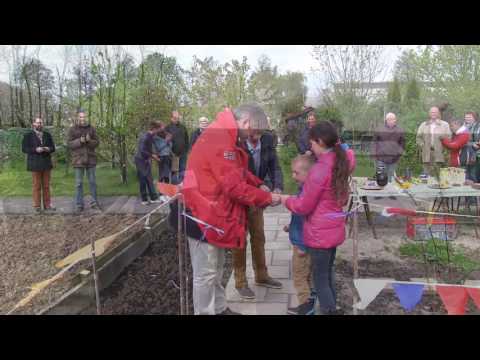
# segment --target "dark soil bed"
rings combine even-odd
[[[180,314],[180,307],[179,290],[175,287],[179,285],[177,241],[175,232],[165,231],[159,235],[142,256],[138,258],[124,270],[111,286],[101,293],[102,314],[144,314],[175,315]],[[187,259],[187,265],[189,276],[189,314],[193,314],[192,295],[192,277],[190,259]],[[227,252],[224,277],[224,286],[226,286],[232,270],[231,252]]]
[[[440,297],[434,292],[424,292],[421,302],[415,308],[412,312],[407,312],[402,308],[398,299],[393,290],[385,289],[369,304],[366,310],[358,311],[358,314],[371,315],[402,315],[406,314],[415,315],[438,315],[447,313]],[[359,263],[359,278],[391,278],[400,281],[410,281],[411,278],[423,278],[425,273],[423,265],[412,261],[408,261],[401,263],[395,263],[388,261],[361,260]],[[352,314],[352,302],[354,287],[352,277],[353,271],[351,263],[342,260],[337,262],[336,266],[337,284],[337,300],[346,314]],[[467,308],[466,314],[480,314],[474,303],[470,298]],[[476,280],[475,276],[471,279]]]
[[[49,278],[60,272],[53,264],[93,241],[116,233],[135,221],[139,217],[135,215],[101,215],[79,216],[64,215],[41,216],[30,215],[4,216],[0,218],[0,279],[0,314],[4,314],[11,310],[15,304],[29,293],[31,285]],[[14,314],[35,314],[59,298],[70,286],[68,281],[78,269],[89,267],[90,261],[84,260],[66,273],[65,277],[44,290],[28,305],[17,310]],[[116,240],[126,237],[131,232],[127,232]]]

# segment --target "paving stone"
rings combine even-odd
[[[283,229],[283,225],[277,225],[279,224],[274,225],[270,224],[264,224],[264,230],[267,231],[279,231]]]
[[[271,230],[265,230],[264,233],[265,233],[265,237],[266,241],[275,241],[277,235],[277,231]]]
[[[227,305],[233,310],[240,313],[244,315],[285,315],[287,310],[287,303],[260,303],[232,302]]]
[[[290,224],[290,218],[279,218],[278,220],[278,224],[282,225],[286,225]]]
[[[276,260],[291,260],[293,253],[293,251],[291,250],[275,250],[273,253],[273,259]]]
[[[249,286],[252,291],[254,291],[256,298],[251,300],[245,300],[241,298],[235,288],[234,281],[232,281],[232,283],[227,286],[226,291],[226,297],[227,301],[232,302],[261,302],[265,301],[265,297],[268,289],[264,287],[260,287],[253,284],[254,283],[249,283]]]
[[[287,303],[288,305],[289,298],[288,300],[289,295],[288,294],[280,293],[270,293],[270,291],[267,291],[263,301],[267,303]]]
[[[299,305],[298,298],[296,294],[288,294],[289,298],[288,307],[297,307]]]
[[[279,266],[289,266],[290,262],[289,260],[277,260],[273,259],[272,264],[272,265]]]
[[[292,294],[296,294],[296,291],[293,285],[293,280],[289,279],[278,279],[282,284],[283,285],[281,289],[269,289],[269,292],[272,293],[277,293]]]
[[[278,225],[278,218],[275,216],[268,215],[264,216],[264,225]]]
[[[277,242],[278,240],[282,240],[289,241],[289,233],[286,232],[282,229],[280,232],[279,230],[276,238]]]
[[[289,250],[291,249],[291,245],[290,242],[282,241],[277,241],[273,242],[267,242],[265,245],[265,249],[268,250]]]

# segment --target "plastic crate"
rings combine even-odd
[[[432,234],[434,239],[447,240],[454,240],[457,236],[457,223],[455,219],[450,217],[433,217],[432,222],[431,229],[428,228],[428,219],[425,217],[409,217],[407,221],[407,236],[412,239],[419,240],[428,240],[432,239]]]

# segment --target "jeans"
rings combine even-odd
[[[222,284],[225,258],[225,249],[220,248],[198,240],[188,237],[190,255],[193,271],[193,303],[195,315],[213,315],[222,313],[227,307],[225,294],[225,290]]]
[[[84,207],[83,198],[83,178],[86,171],[88,181],[89,183],[89,187],[90,193],[93,199],[92,204],[98,204],[97,194],[96,187],[96,179],[95,175],[96,167],[90,167],[88,168],[75,168],[75,198],[76,206],[82,208]]]
[[[396,169],[397,165],[396,163],[389,164],[382,162],[384,161],[377,160],[377,167],[382,166],[384,167],[386,172],[387,172],[388,177],[388,181],[389,183],[392,182],[393,178],[393,175]]]
[[[320,307],[321,313],[326,314],[336,311],[336,301],[335,278],[335,269],[334,264],[336,252],[336,248],[327,249],[307,248],[311,260],[314,285]]]
[[[149,195],[151,200],[157,200],[158,196],[153,183],[153,178],[151,170],[151,165],[149,164],[144,168],[140,169],[137,164],[137,175],[139,182],[140,193],[142,201],[148,201],[148,197]]]
[[[250,241],[252,256],[252,263],[255,275],[255,282],[261,282],[265,281],[269,278],[267,270],[265,255],[265,241],[264,224],[263,209],[255,208],[248,208],[248,227],[250,235]],[[234,270],[235,286],[238,289],[248,286],[246,272],[246,246],[242,249],[232,248],[233,266]]]

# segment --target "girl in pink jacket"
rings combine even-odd
[[[354,151],[342,149],[338,134],[332,123],[324,121],[319,123],[310,130],[309,137],[313,152],[317,158],[317,162],[311,169],[305,182],[302,193],[298,196],[282,196],[282,202],[292,213],[305,216],[304,229],[304,243],[311,258],[314,284],[322,314],[336,314],[336,300],[334,266],[336,247],[343,243],[345,239],[345,217],[343,213],[343,208],[346,204],[349,196],[349,178],[355,166]]]

